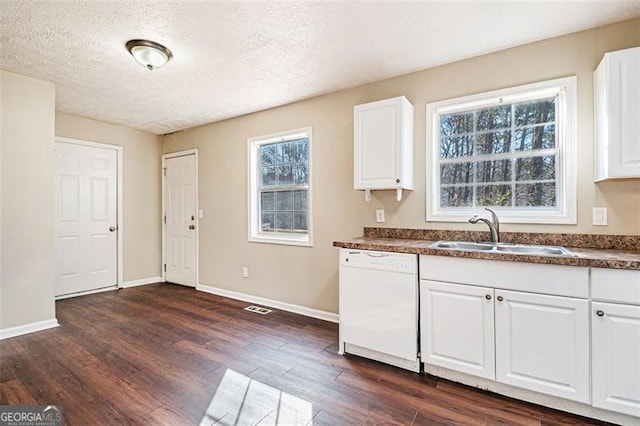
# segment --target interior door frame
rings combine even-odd
[[[118,145],[88,141],[65,137],[55,136],[54,142],[58,142],[96,148],[115,150],[117,156],[116,179],[116,208],[117,222],[116,226],[117,248],[117,279],[116,288],[122,288],[124,282],[123,259],[123,242],[124,238],[123,213],[123,147]],[[57,236],[57,224],[54,224],[54,232]],[[57,167],[55,171],[57,177]],[[97,290],[98,292],[105,290]],[[89,294],[89,292],[81,294]]]
[[[162,184],[162,209],[161,207],[162,221],[162,281],[166,283],[166,225],[165,221],[166,211],[166,178],[165,174],[166,166],[166,160],[179,157],[194,155],[195,163],[195,168],[194,172],[195,180],[195,195],[194,199],[195,205],[195,224],[196,228],[195,237],[195,279],[194,288],[199,287],[199,210],[199,175],[198,166],[199,162],[198,155],[198,148],[168,153],[162,155],[162,168],[161,172]]]

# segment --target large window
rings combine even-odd
[[[496,209],[502,221],[518,223],[576,223],[575,206],[575,76],[546,82],[427,104],[427,118],[430,174],[427,189],[427,221],[464,221],[487,206]]]
[[[310,162],[311,128],[304,128],[267,136],[256,137],[248,139],[249,159],[249,241],[302,245],[312,245],[311,231]]]

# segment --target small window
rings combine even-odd
[[[495,208],[502,221],[516,223],[576,223],[575,187],[576,183],[575,158],[575,76],[546,82],[427,104],[428,150],[430,170],[427,188],[427,221],[463,221],[487,207]]]
[[[311,223],[310,168],[311,128],[305,128],[272,135],[250,138],[248,142],[249,158],[249,241],[299,245],[312,245]]]

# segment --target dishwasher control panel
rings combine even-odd
[[[417,273],[418,268],[417,263],[417,256],[413,254],[382,252],[363,250],[344,249],[340,251],[340,267],[346,267],[363,268],[414,274]]]

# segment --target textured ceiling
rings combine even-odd
[[[0,1],[0,68],[55,83],[57,90],[57,110],[159,134],[176,131],[252,112],[521,44],[640,16],[640,1],[573,1],[463,2],[459,1],[387,2],[263,2],[108,1]],[[164,68],[149,71],[137,64],[124,48],[125,41],[135,38],[147,38],[161,43],[173,50],[174,58]]]

